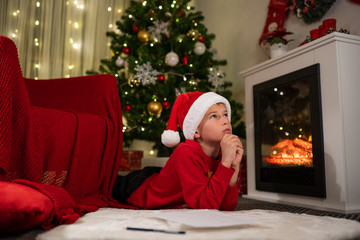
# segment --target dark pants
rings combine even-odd
[[[160,167],[146,167],[141,170],[137,170],[131,172],[125,176],[117,176],[113,189],[112,194],[113,198],[124,204],[127,204],[127,200],[134,191],[149,177],[155,173],[159,173],[160,172],[162,168]]]

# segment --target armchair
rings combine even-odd
[[[71,223],[85,213],[95,211],[100,207],[126,207],[119,204],[111,198],[111,190],[119,168],[122,150],[122,119],[120,102],[115,77],[107,74],[48,80],[36,80],[24,78],[21,71],[16,46],[11,39],[0,35],[0,182],[1,186],[0,195],[5,197],[0,200],[0,214],[9,213],[7,206],[12,206],[12,212],[19,204],[13,204],[19,197],[25,202],[32,197],[31,191],[40,192],[52,201],[51,212],[40,224],[46,229],[62,223]],[[9,221],[0,216],[0,231],[13,231],[26,230],[29,226],[13,228]],[[26,191],[10,188],[10,187],[28,187]],[[22,219],[26,223],[33,219]]]

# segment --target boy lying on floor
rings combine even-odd
[[[122,203],[143,209],[180,208],[234,210],[237,204],[238,198],[237,182],[240,164],[243,153],[243,147],[239,138],[232,134],[231,117],[231,108],[227,99],[213,92],[202,93],[198,92],[180,94],[174,104],[167,127],[162,136],[162,143],[168,147],[173,147],[180,143],[180,137],[177,131],[178,125],[187,139],[176,148],[163,168],[153,167],[147,167],[141,170],[132,172],[125,176],[118,176],[113,189],[113,197]]]

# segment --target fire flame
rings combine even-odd
[[[297,165],[312,166],[313,160],[312,147],[312,143],[305,141],[301,139],[289,140],[291,139],[286,139],[273,146],[270,150],[269,156],[263,157],[264,161],[270,164],[279,165]]]

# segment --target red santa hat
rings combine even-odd
[[[230,104],[227,99],[213,92],[209,92],[205,93],[201,92],[192,92],[188,93],[183,93],[178,96],[174,104],[168,121],[166,130],[162,133],[161,140],[164,145],[168,147],[174,147],[180,143],[180,136],[178,131],[178,125],[183,132],[186,139],[194,140],[194,135],[196,130],[203,118],[208,109],[213,105],[217,103],[223,103],[227,109],[229,120],[231,120],[231,109]]]

